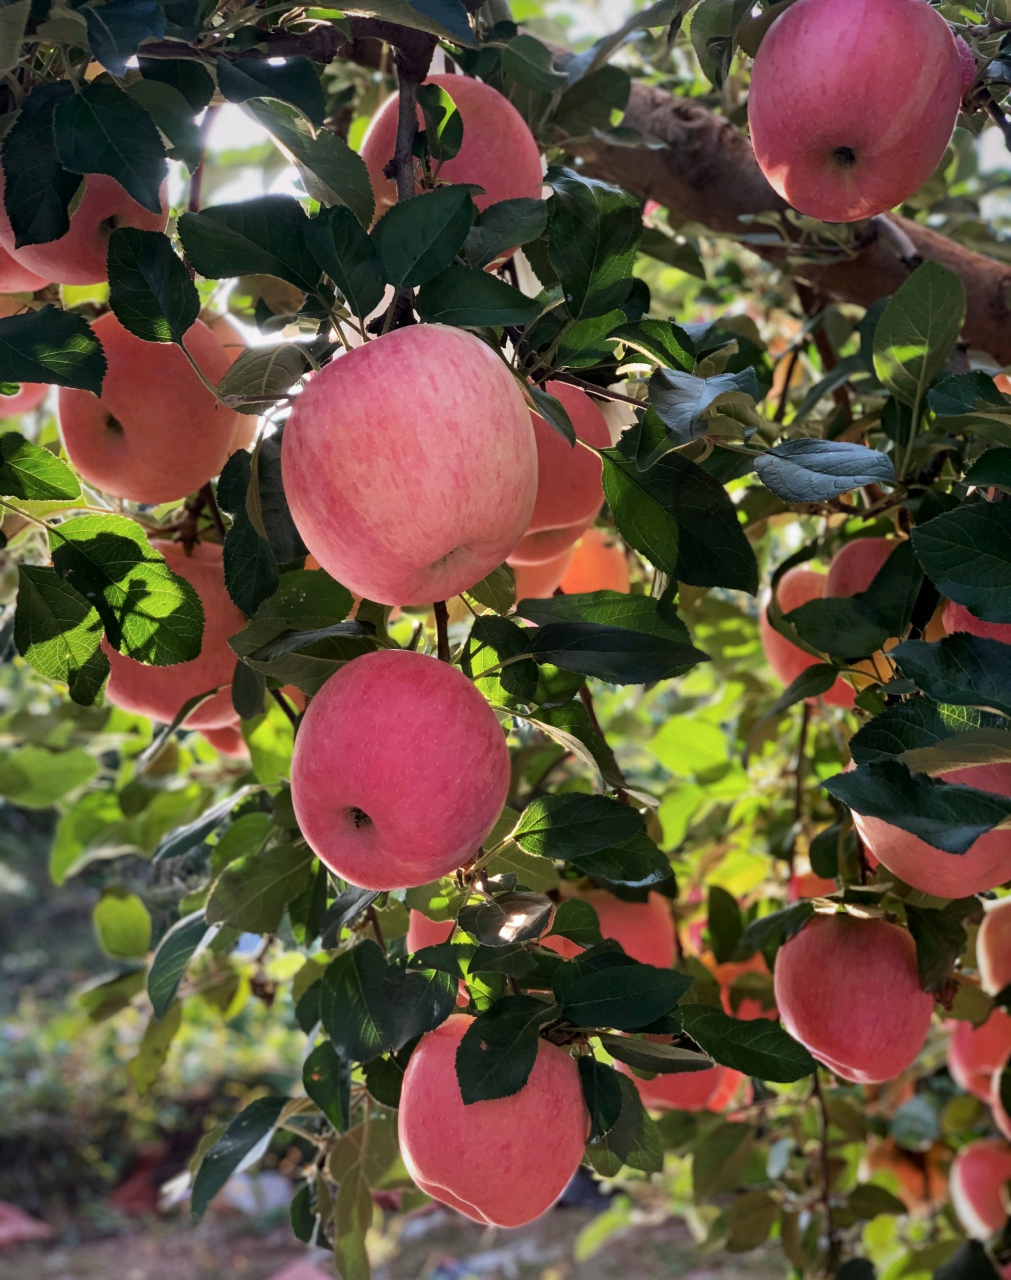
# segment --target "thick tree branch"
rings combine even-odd
[[[788,205],[771,188],[757,165],[748,139],[728,121],[697,101],[676,97],[661,89],[634,81],[623,124],[667,144],[660,150],[614,145],[597,136],[574,142],[571,149],[582,161],[584,171],[667,207],[678,221],[698,223],[717,233],[735,236],[750,228],[740,220],[768,211],[784,211]],[[868,222],[863,243],[852,258],[828,264],[787,264],[785,250],[777,246],[753,246],[757,253],[785,269],[825,299],[866,305],[896,290],[906,278],[914,255],[939,263],[960,275],[966,288],[969,309],[963,335],[973,349],[988,352],[999,364],[1011,364],[1011,267],[970,250],[928,228],[901,217],[886,215]]]

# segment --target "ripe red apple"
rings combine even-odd
[[[803,651],[774,629],[768,621],[765,606],[759,612],[760,637],[767,661],[776,675],[784,685],[789,685],[806,669],[820,662],[820,658]],[[777,593],[780,610],[785,614],[825,594],[825,576],[803,566],[796,566],[786,572],[780,580]],[[822,697],[827,704],[851,708],[854,702],[855,692],[848,682],[838,676],[834,683]]]
[[[481,340],[457,328],[420,324],[399,329],[333,360],[300,393],[283,435],[282,470],[293,518],[311,554],[331,575],[358,595],[383,604],[425,604],[457,594],[481,580],[514,550],[528,524],[536,494],[538,457],[530,417],[517,383],[502,360]]]
[[[539,198],[543,171],[538,145],[525,121],[508,99],[483,82],[461,75],[435,74],[425,83],[437,85],[453,98],[464,125],[463,140],[458,156],[441,164],[437,177],[443,183],[472,183],[482,187],[485,194],[475,196],[475,202],[481,211],[494,203],[513,198]],[[394,155],[399,101],[395,93],[377,110],[362,141],[361,154],[367,166],[376,200],[376,219],[396,203],[396,183],[382,172]],[[418,108],[419,127],[424,127],[423,114]]]
[[[839,1077],[859,1083],[879,1083],[893,1078],[912,1064],[925,1040],[933,1011],[934,999],[923,990],[917,968],[915,942],[906,930],[880,919],[861,919],[845,914],[818,914],[784,944],[777,954],[774,975],[776,1001],[786,1029]]]
[[[674,960],[674,927],[667,898],[651,891],[646,902],[627,902],[600,888],[577,895],[592,906],[597,914],[603,938],[617,940],[627,955],[641,963],[668,969]],[[569,959],[582,954],[583,949],[560,935],[543,938],[544,945]]]
[[[990,995],[996,995],[1011,983],[1011,896],[986,906],[986,914],[977,936],[976,950],[982,988]]]
[[[824,592],[825,597],[850,597],[866,590],[891,554],[900,544],[900,540],[874,537],[856,539],[844,545],[831,561],[826,578]]]
[[[406,945],[409,953],[413,953],[423,948],[441,944],[449,939],[455,926],[455,920],[440,922],[432,920],[421,912],[411,909],[410,914]]]
[[[572,446],[538,414],[531,414],[538,454],[538,480],[536,502],[525,535],[508,559],[511,565],[532,565],[555,559],[591,525],[603,504],[602,463],[596,454],[578,444]],[[599,407],[585,392],[563,383],[549,382],[545,388],[565,406],[578,438],[598,448],[610,447],[610,435],[606,421]]]
[[[952,134],[961,97],[962,75],[958,51],[947,23],[935,9],[919,0],[799,0],[780,15],[766,33],[754,61],[748,101],[749,126],[756,159],[773,188],[801,213],[832,223],[868,218],[896,206],[914,193],[935,172]]]
[[[930,845],[916,836],[879,818],[853,812],[854,826],[869,851],[888,869],[912,887],[941,898],[959,898],[994,888],[1011,878],[1011,833],[997,828],[980,836],[964,855],[952,855]],[[1011,763],[997,763],[952,770],[941,775],[943,780],[966,785],[1002,796],[1011,796]]]
[[[976,1239],[987,1240],[1004,1226],[1009,1217],[1002,1198],[1003,1189],[1011,1179],[1011,1145],[996,1139],[985,1139],[970,1143],[959,1150],[951,1166],[950,1185],[952,1204],[963,1227],[969,1236]]]
[[[12,257],[4,248],[0,247],[0,294],[35,292],[50,283],[49,279],[33,272]]]
[[[573,557],[573,547],[568,547],[558,556],[540,564],[512,566],[515,580],[517,600],[543,598],[551,597],[560,583]]]
[[[561,589],[567,594],[577,594],[602,590],[611,590],[627,594],[630,589],[630,578],[627,554],[620,540],[598,528],[589,528],[575,545],[570,563],[561,580]]]
[[[186,727],[202,730],[234,725],[235,715],[230,688],[237,659],[228,644],[228,638],[243,628],[246,618],[229,598],[224,581],[221,545],[199,542],[188,556],[180,544],[152,539],[151,546],[164,557],[172,571],[189,581],[198,593],[206,616],[200,656],[190,661],[169,666],[151,666],[122,655],[103,640],[101,645],[110,660],[111,672],[106,692],[109,701],[126,710],[168,724],[188,699],[218,685],[229,686],[195,710],[185,721]]]
[[[73,285],[92,284],[107,280],[108,239],[115,228],[127,226],[148,230],[164,231],[168,223],[169,209],[167,182],[162,185],[160,192],[161,213],[152,213],[133,200],[114,178],[101,174],[86,174],[84,194],[71,218],[68,232],[58,240],[16,248],[14,233],[3,205],[3,176],[0,170],[0,245],[22,267],[42,276],[44,280]]]
[[[37,408],[45,399],[50,389],[49,384],[23,383],[16,395],[0,397],[0,418],[11,417]]]
[[[994,1071],[1011,1055],[1011,1017],[999,1008],[994,1008],[985,1022],[977,1028],[967,1021],[958,1020],[948,1045],[947,1060],[949,1072],[960,1088],[990,1105],[993,1101],[992,1084]]]
[[[241,415],[220,405],[204,386],[176,345],[149,343],[131,334],[110,311],[92,325],[105,350],[108,366],[101,398],[86,390],[59,388],[59,413],[62,438],[72,462],[86,482],[113,496],[154,504],[185,497],[219,473],[232,450]],[[230,361],[221,343],[199,319],[185,335],[185,345],[212,383],[218,381],[227,370]]]
[[[676,1110],[690,1112],[708,1111],[721,1112],[733,1101],[746,1077],[732,1069],[719,1065],[700,1071],[656,1075],[651,1081],[636,1077],[625,1064],[618,1062],[616,1069],[631,1077],[645,1106],[652,1110]]]
[[[411,1056],[404,1078],[398,1120],[401,1153],[409,1173],[420,1189],[477,1221],[507,1227],[519,1226],[539,1216],[558,1198],[582,1159],[588,1126],[576,1064],[568,1053],[542,1039],[527,1084],[509,1097],[464,1104],[454,1067],[457,1048],[473,1019],[456,1014],[423,1038]]]
[[[779,1016],[777,1008],[764,1008],[762,1001],[756,997],[747,996],[739,1000],[736,1011],[733,1006],[732,988],[735,980],[744,973],[757,973],[771,977],[765,958],[759,951],[744,961],[729,961],[717,964],[709,952],[703,959],[720,985],[721,1002],[726,1013],[748,1022],[760,1018],[776,1021]]]
[[[291,769],[292,799],[301,830],[316,854],[332,871],[361,888],[380,889],[420,886],[458,868],[477,851],[501,813],[509,787],[510,767],[504,733],[488,703],[459,670],[434,658],[403,650],[383,650],[354,659],[335,673],[309,703],[297,735]]]
[[[203,730],[202,735],[209,744],[221,755],[229,759],[248,759],[250,754],[248,746],[237,723],[223,725],[219,728]]]
[[[819,876],[813,872],[796,873],[790,877],[789,896],[791,901],[822,897],[835,892],[837,888],[835,880]]]
[[[949,600],[944,606],[943,621],[945,633],[964,632],[982,638],[992,639],[1007,644],[1011,644],[1011,624],[990,623],[976,618],[966,607]]]

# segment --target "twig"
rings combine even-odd
[[[788,400],[790,385],[796,365],[800,355],[800,347],[795,346],[787,356],[786,372],[781,395],[773,420],[777,423],[782,423],[785,416]]]
[[[373,929],[377,943],[383,951],[387,950],[377,913],[374,905],[370,905],[367,910],[366,916]]]
[[[803,794],[803,777],[805,757],[806,742],[810,719],[810,705],[805,699],[802,705],[802,713],[797,752],[797,758],[795,772],[794,817],[795,823],[799,822],[802,816]]]
[[[271,695],[283,711],[288,718],[297,733],[299,718],[294,709],[278,688],[270,690]]]
[[[574,386],[587,391],[601,398],[629,404],[637,408],[643,409],[647,407],[644,401],[601,387],[568,373],[554,371],[551,375],[552,380]]]
[[[445,601],[435,601],[433,607],[436,625],[437,641],[437,655],[440,661],[451,662],[451,657],[448,634],[448,609]]]
[[[211,483],[207,482],[201,489],[198,494],[203,506],[207,509],[216,530],[223,542],[226,535],[226,530],[223,520]]]
[[[820,1112],[821,1126],[821,1152],[822,1200],[826,1217],[826,1231],[829,1243],[830,1257],[829,1273],[833,1273],[832,1257],[838,1246],[838,1238],[833,1219],[831,1203],[831,1165],[828,1134],[830,1123],[817,1068],[813,1076],[813,1095],[817,1100]]]
[[[996,124],[1003,134],[1006,148],[1011,152],[1011,123],[993,97],[988,94],[983,104],[987,113]]]
[[[398,203],[415,196],[414,156],[413,152],[414,142],[417,131],[417,85],[403,74],[398,60],[398,71],[400,75],[398,93],[398,121],[394,156],[384,169],[384,173],[396,183]]]
[[[901,226],[883,213],[873,217],[870,221],[880,239],[886,242],[895,249],[899,261],[911,272],[917,269],[924,261],[915,244]]]

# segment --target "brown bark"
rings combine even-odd
[[[759,169],[747,138],[725,119],[699,103],[635,81],[623,123],[666,144],[663,149],[617,146],[595,137],[574,145],[587,173],[619,185],[644,199],[651,198],[668,208],[678,221],[698,222],[715,232],[732,235],[760,228],[739,221],[741,216],[786,209],[786,203],[773,191]],[[907,219],[886,215],[925,260],[934,260],[962,276],[969,304],[963,336],[971,348],[989,353],[1000,365],[1011,364],[1011,268]],[[800,263],[791,267],[791,274],[825,299],[866,305],[895,291],[908,276],[901,235],[892,236],[873,222],[866,224],[865,242],[853,258],[831,264]],[[763,258],[785,267],[785,252],[775,247],[753,246]]]

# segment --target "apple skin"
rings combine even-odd
[[[799,212],[829,222],[847,222],[870,217],[895,207],[915,192],[935,171],[951,138],[961,98],[962,72],[954,37],[940,14],[919,0],[799,0],[779,16],[767,31],[753,63],[748,102],[749,127],[756,160],[773,188]]]
[[[53,241],[16,248],[14,233],[2,203],[3,177],[0,170],[0,245],[21,266],[51,281],[73,285],[89,285],[107,280],[108,239],[113,229],[126,226],[163,232],[169,221],[168,182],[163,183],[160,190],[161,213],[153,213],[134,201],[117,181],[104,174],[86,174],[84,195],[70,219],[69,229],[65,235]]]
[[[519,1226],[539,1216],[557,1200],[582,1159],[589,1124],[575,1061],[563,1050],[541,1039],[531,1073],[524,1087],[509,1097],[464,1104],[456,1076],[455,1059],[458,1046],[473,1019],[458,1013],[422,1038],[410,1059],[403,1082],[398,1121],[401,1154],[410,1175],[421,1190],[479,1222],[506,1227]]]
[[[603,505],[602,462],[596,454],[576,444],[572,446],[539,415],[531,413],[531,418],[537,446],[538,464],[538,485],[534,510],[524,537],[509,558],[510,565],[534,565],[555,559],[591,525]],[[562,402],[578,438],[598,448],[610,447],[610,432],[601,410],[585,392],[560,382],[548,382],[544,388]]]
[[[513,565],[517,601],[527,599],[549,598],[554,594],[570,564],[574,553],[572,547],[567,547],[559,556],[539,564],[527,565]]]
[[[850,597],[866,590],[891,554],[901,544],[899,539],[875,538],[856,539],[844,545],[831,560],[825,582],[824,597]]]
[[[455,102],[464,125],[463,141],[458,155],[439,166],[438,179],[444,183],[472,183],[484,187],[484,194],[474,196],[480,211],[494,203],[513,198],[539,198],[543,181],[543,169],[538,145],[525,121],[509,100],[485,83],[462,75],[435,74],[425,81],[446,90]],[[396,203],[396,184],[382,172],[394,155],[399,101],[395,93],[380,106],[363,137],[361,150],[375,194],[377,219]],[[424,128],[423,113],[418,109],[419,127]]]
[[[154,539],[150,545],[163,556],[173,572],[186,579],[196,589],[204,609],[205,625],[200,656],[190,661],[169,666],[155,666],[141,663],[114,650],[104,638],[101,645],[110,660],[111,672],[105,695],[111,703],[133,713],[145,715],[153,720],[170,723],[186,700],[217,685],[229,686],[195,710],[185,721],[187,729],[218,729],[236,723],[230,688],[237,659],[227,640],[245,626],[245,617],[229,598],[224,581],[221,545],[199,542],[188,557],[182,545]]]
[[[149,343],[131,334],[110,311],[92,325],[105,350],[108,366],[101,398],[82,389],[59,388],[59,414],[62,439],[72,463],[89,484],[116,497],[153,504],[179,499],[195,491],[220,472],[232,450],[241,415],[218,404],[174,344]],[[231,363],[219,339],[198,319],[184,337],[185,344],[209,379],[217,383]]]
[[[653,891],[645,903],[627,902],[604,890],[598,889],[577,895],[596,910],[603,938],[616,940],[627,955],[641,963],[661,968],[670,968],[674,958],[674,928],[667,898]],[[568,958],[573,958],[582,954],[584,949],[559,935],[542,938],[542,945]]]
[[[283,435],[282,474],[294,521],[309,551],[329,574],[356,594],[386,605],[424,604],[454,596],[482,579],[514,550],[529,523],[537,488],[537,456],[533,429],[521,390],[503,362],[479,338],[455,328],[418,324],[399,329],[338,357],[314,377],[298,398]]]
[[[784,685],[788,686],[804,670],[819,663],[821,659],[798,648],[772,627],[768,620],[766,608],[762,607],[759,613],[760,637],[767,661],[775,674]],[[785,614],[812,600],[820,598],[825,594],[826,576],[800,565],[788,570],[779,581],[777,594],[781,611]],[[839,677],[821,699],[828,704],[848,708],[854,706],[855,691],[843,677]],[[818,699],[807,699],[813,703]]]
[[[746,1078],[738,1071],[719,1065],[700,1071],[656,1075],[651,1081],[636,1077],[624,1063],[616,1062],[617,1069],[632,1079],[645,1107],[659,1111],[674,1110],[690,1112],[710,1111],[721,1112],[731,1103]]]
[[[881,919],[859,919],[844,914],[816,915],[778,950],[774,973],[776,1002],[786,1029],[820,1061],[841,1078],[858,1083],[881,1083],[898,1075],[913,1063],[926,1038],[934,1008],[934,998],[923,990],[917,968],[915,943],[908,932]]]
[[[404,650],[384,650],[358,657],[336,672],[309,703],[297,735],[291,769],[292,801],[302,832],[315,853],[336,874],[365,889],[388,889],[420,886],[454,870],[475,853],[498,819],[509,789],[510,765],[504,734],[490,705],[458,669],[431,657]]]
[[[976,945],[977,961],[983,990],[991,995],[996,995],[1011,983],[1011,898],[1004,898],[995,903],[987,904],[983,921],[978,933]]]
[[[819,876],[813,872],[797,873],[791,876],[789,887],[789,897],[791,902],[806,899],[822,897],[835,892],[838,887],[835,880]]]
[[[859,814],[853,811],[854,825],[863,842],[878,861],[912,887],[932,895],[949,899],[967,896],[1001,885],[1011,877],[1011,831],[995,829],[980,836],[964,855],[951,855],[930,845],[916,836],[878,818]],[[1011,796],[1011,763],[998,763],[958,769],[940,775],[944,781],[959,783],[1002,796]]]
[[[624,547],[620,540],[598,528],[589,528],[575,545],[570,563],[561,580],[561,588],[567,595],[603,590],[610,590],[627,594],[630,590],[630,578],[628,560]]]
[[[406,944],[408,952],[412,954],[422,948],[441,944],[449,939],[455,926],[455,920],[441,921],[433,921],[421,912],[411,909]]]
[[[206,314],[203,318],[208,328],[221,343],[229,359],[229,366],[234,363],[248,346],[245,336],[227,315],[220,314],[216,315]],[[257,428],[257,419],[254,415],[236,414],[237,419],[231,447],[232,451],[249,449],[255,440]]]
[[[726,1013],[743,1021],[749,1021],[761,1018],[774,1021],[779,1019],[777,1008],[765,1008],[759,998],[747,997],[739,1000],[737,1010],[734,1011],[731,988],[736,978],[745,973],[756,973],[769,975],[769,969],[764,957],[759,951],[745,961],[739,962],[729,961],[719,964],[707,962],[720,986],[721,1002]]]
[[[949,600],[944,606],[943,623],[945,632],[949,635],[956,632],[964,632],[982,638],[992,639],[1007,644],[1011,644],[1011,624],[989,623],[976,618],[966,607]]]
[[[1011,1017],[1001,1009],[994,1008],[985,1022],[977,1028],[967,1021],[959,1020],[949,1041],[947,1053],[947,1062],[949,1073],[961,1089],[989,1105],[993,1103],[993,1073],[1011,1055]]]
[[[224,725],[215,729],[203,730],[202,735],[209,744],[221,755],[229,759],[248,759],[250,754],[248,746],[237,723]]]
[[[950,1190],[953,1207],[964,1229],[971,1238],[986,1240],[1002,1228],[1007,1220],[1007,1213],[1002,1203],[1002,1186],[1011,1179],[1011,1146],[997,1139],[984,1139],[969,1143],[956,1154],[950,1170]]]
[[[50,283],[49,279],[30,270],[15,259],[4,248],[0,247],[0,294],[36,292]],[[6,216],[0,213],[0,217]]]
[[[22,383],[19,391],[13,396],[0,397],[0,418],[9,417],[33,410],[43,403],[50,389],[49,384]]]

